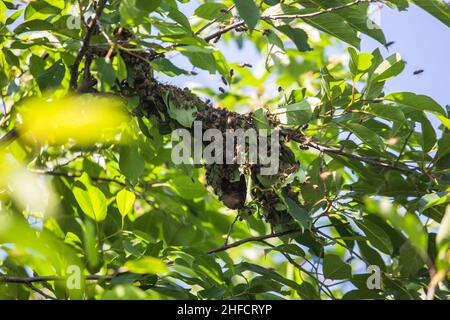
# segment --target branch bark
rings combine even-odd
[[[79,65],[80,65],[88,49],[91,38],[97,25],[97,20],[101,15],[106,5],[107,0],[100,0],[96,11],[94,15],[91,19],[88,26],[81,48],[76,57],[74,63],[71,67],[70,74],[71,74],[70,81],[70,89],[76,90],[78,86]]]

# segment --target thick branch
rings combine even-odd
[[[9,283],[22,284],[39,283],[53,281],[63,281],[67,280],[66,277],[58,276],[52,276],[30,277],[20,277],[8,276],[0,275],[0,283]],[[87,275],[84,280],[95,280],[99,281],[104,280],[110,280],[114,277],[112,276],[100,275]]]
[[[71,67],[71,71],[70,86],[73,90],[77,90],[78,84],[79,66],[86,53],[88,49],[91,38],[97,26],[96,21],[101,15],[105,6],[106,6],[107,0],[100,0],[96,11],[90,21],[80,50],[77,55],[75,59],[74,63]]]

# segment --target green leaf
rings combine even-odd
[[[376,214],[390,222],[395,229],[406,234],[407,238],[418,253],[425,258],[427,254],[428,236],[422,224],[417,216],[411,213],[407,213],[403,215],[399,214],[397,209],[388,199],[384,198],[379,201],[368,199],[365,202],[367,210],[371,213]]]
[[[324,14],[312,18],[308,18],[302,19],[307,23],[318,29],[323,31],[359,49],[360,43],[360,39],[357,32],[354,28],[350,27],[348,23],[341,17],[337,15],[331,14]],[[316,12],[315,9],[312,9],[302,13],[307,13]]]
[[[325,278],[334,280],[347,279],[351,278],[352,273],[351,270],[351,266],[343,262],[339,256],[334,254],[325,254],[323,261],[323,271]]]
[[[20,34],[25,32],[38,31],[49,31],[53,30],[54,26],[52,23],[43,20],[39,20],[35,19],[33,20],[29,20],[17,26],[14,30],[15,34]]]
[[[116,72],[116,76],[119,81],[121,81],[126,80],[128,76],[127,67],[121,55],[116,55],[113,62],[113,66]]]
[[[131,145],[125,145],[121,146],[120,150],[119,161],[119,167],[121,171],[131,183],[136,183],[142,174],[144,170],[144,164],[145,166],[144,160],[140,153],[138,149],[138,144],[133,144]]]
[[[392,244],[388,235],[384,230],[374,223],[366,219],[362,221],[355,221],[358,226],[365,234],[372,245],[384,253],[388,254],[392,254],[393,249]]]
[[[174,188],[182,198],[189,199],[197,198],[205,196],[207,192],[206,188],[199,182],[197,180],[187,176],[177,176],[172,179]]]
[[[365,108],[362,110],[376,116],[382,118],[393,121],[406,122],[406,118],[403,112],[399,107],[394,104],[385,104],[375,103],[369,105]]]
[[[117,207],[119,211],[122,216],[123,217],[127,216],[132,210],[136,197],[134,193],[129,191],[125,189],[123,189],[117,193],[116,198]]]
[[[227,10],[227,6],[223,3],[219,3],[207,2],[208,3],[204,3],[195,9],[197,10],[194,11],[194,15],[204,19],[211,20],[215,19],[221,15],[221,10]]]
[[[91,220],[86,220],[83,224],[83,243],[86,256],[88,263],[88,269],[91,273],[95,273],[99,271],[100,263],[100,258],[98,248],[97,246],[98,242],[96,235],[95,225]]]
[[[162,0],[135,0],[136,2],[136,7],[141,10],[145,11],[149,13],[154,11],[158,8],[161,3]]]
[[[269,122],[267,117],[262,108],[258,109],[252,114],[253,121],[255,122],[255,126],[259,129],[263,129],[270,130],[272,127]]]
[[[276,28],[283,33],[292,40],[297,48],[300,52],[305,52],[310,51],[313,49],[309,46],[308,41],[308,36],[306,32],[302,29],[298,28],[293,28],[287,25],[283,25]]]
[[[436,143],[436,133],[430,121],[426,118],[426,114],[424,113],[423,113],[421,121],[422,137],[421,141],[422,147],[424,152],[428,152],[433,148]]]
[[[354,48],[350,47],[348,49],[351,58],[350,60],[349,67],[353,75],[356,77],[358,74],[367,72],[372,66],[373,61],[374,57],[372,54],[368,53],[362,53],[358,54],[356,50]]]
[[[56,7],[50,4],[46,1],[41,0],[39,1],[35,1],[28,4],[25,10],[24,17],[24,21],[31,19],[31,18],[44,20],[50,16],[53,15],[57,14],[61,12],[61,8]]]
[[[49,68],[36,76],[36,80],[38,84],[40,89],[42,92],[56,88],[60,86],[62,81],[65,76],[65,67],[61,60],[59,60]]]
[[[182,106],[175,106],[170,99],[169,94],[169,92],[166,93],[168,94],[164,97],[164,101],[167,107],[167,110],[171,118],[174,119],[183,126],[189,128],[191,128],[193,123],[195,119],[195,117],[193,113],[198,110],[196,108],[188,109],[187,109]]]
[[[450,198],[450,194],[447,192],[433,192],[435,193],[430,193],[425,195],[421,197],[419,202],[420,206],[420,212],[422,212],[432,207],[440,205],[446,203]]]
[[[162,58],[151,61],[151,63],[152,68],[157,71],[165,74],[171,77],[173,77],[181,75],[187,75],[190,73],[189,72],[178,67],[173,64],[170,60]]]
[[[289,213],[296,222],[304,229],[308,229],[310,225],[310,218],[307,211],[303,208],[299,206],[297,202],[291,198],[287,196],[285,196],[281,193],[279,193],[281,199],[287,208]]]
[[[320,102],[317,98],[306,98],[299,102],[282,107],[277,109],[272,112],[272,114],[277,115],[281,123],[291,125],[302,125],[307,123],[311,120],[313,112],[315,108]]]
[[[187,17],[180,11],[175,7],[169,6],[167,6],[168,10],[168,14],[169,18],[170,18],[176,22],[186,30],[186,31],[191,32],[192,32],[190,23]]]
[[[424,260],[411,244],[411,243],[407,241],[402,246],[400,249],[399,264],[400,271],[403,276],[407,277],[416,275],[417,273],[424,264]]]
[[[85,214],[92,219],[96,221],[102,221],[106,218],[107,212],[107,208],[108,204],[105,196],[100,189],[92,185],[90,179],[86,173],[83,174],[76,182],[73,189],[73,193],[78,204]]]
[[[161,1],[159,0],[152,1],[144,0],[122,0],[120,3],[119,10],[121,22],[122,26],[131,25],[131,26],[140,24],[148,17],[149,13],[154,10],[149,10],[145,9],[146,7],[151,8],[155,7],[155,9],[160,5]]]
[[[444,1],[442,0],[409,0],[426,11],[438,19],[449,27],[450,27],[450,5]]]
[[[126,262],[124,266],[128,271],[132,273],[143,274],[165,274],[169,272],[169,270],[165,263],[164,263],[159,259],[154,257],[146,256],[136,260],[130,260]]]
[[[354,123],[351,123],[344,125],[360,139],[365,143],[374,149],[381,152],[383,151],[384,144],[382,138],[376,134],[376,133],[364,126],[360,124]]]
[[[233,0],[239,13],[239,15],[245,22],[250,29],[254,29],[257,24],[260,17],[259,9],[256,5],[254,1],[255,0]]]
[[[427,111],[446,116],[445,110],[434,100],[428,96],[416,94],[411,92],[395,92],[397,93],[392,93],[387,96],[383,99],[395,102],[399,104],[405,105],[415,109],[423,111]]]
[[[450,153],[450,133],[444,133],[438,142],[438,151],[436,155],[436,159],[441,159],[443,158]]]
[[[385,60],[374,70],[372,80],[374,82],[380,82],[385,81],[390,78],[394,77],[401,73],[405,69],[405,64],[400,55],[397,53],[392,55]]]
[[[182,54],[186,56],[193,65],[201,69],[209,71],[210,74],[214,74],[218,70],[218,66],[216,61],[215,56],[213,51],[209,49],[196,46],[185,46],[178,49]]]

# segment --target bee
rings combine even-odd
[[[228,83],[224,76],[222,76],[221,79],[224,85],[228,85]]]
[[[249,67],[247,68],[252,68],[253,66],[251,64],[247,63],[241,63],[238,65],[240,68]]]
[[[230,69],[229,76],[230,74],[230,78],[232,78],[234,75],[234,69]]]
[[[390,41],[385,44],[385,48],[389,48],[391,46],[395,44],[395,41]]]
[[[413,75],[419,75],[423,73],[425,71],[422,69],[417,69],[419,70],[415,70],[413,73]]]
[[[197,72],[193,71],[191,71],[190,74],[194,76],[197,76],[199,74]]]
[[[223,87],[219,87],[219,91],[222,93],[225,93],[225,89]]]

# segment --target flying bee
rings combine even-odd
[[[391,46],[395,44],[395,41],[390,41],[385,44],[385,48],[389,48]]]
[[[419,70],[415,70],[413,73],[413,75],[419,75],[423,73],[425,71],[422,69],[417,69]]]

